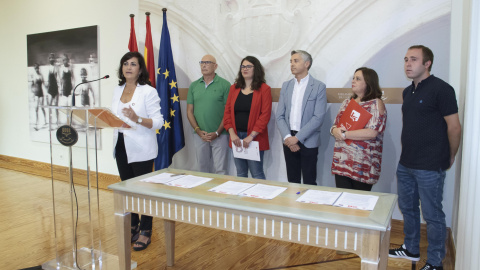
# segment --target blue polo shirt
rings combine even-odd
[[[402,110],[403,116],[403,127],[401,137],[402,147],[402,151],[399,163],[408,168],[420,170],[447,170],[450,164],[450,149],[447,131],[447,124],[444,117],[453,114],[458,113],[458,107],[454,89],[449,84],[431,74],[430,76],[419,83],[416,89],[413,81],[411,85],[404,89]]]

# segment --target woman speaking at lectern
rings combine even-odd
[[[121,58],[118,72],[119,84],[114,91],[112,103],[112,111],[133,128],[131,129],[122,130],[114,129],[114,153],[120,177],[122,181],[152,172],[154,159],[157,157],[158,149],[155,129],[160,129],[163,124],[163,118],[160,112],[160,99],[155,88],[151,87],[147,70],[143,56],[137,52],[128,52]],[[132,213],[131,223],[132,231],[131,241],[135,243],[133,248],[137,251],[145,249],[151,243],[152,223],[152,217],[144,215],[140,219],[138,214]]]

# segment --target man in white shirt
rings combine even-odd
[[[308,52],[300,50],[296,50],[291,53],[290,63],[292,74],[296,77],[283,83],[276,113],[276,119],[279,130],[284,141],[284,154],[286,163],[288,182],[301,183],[302,175],[304,184],[316,185],[318,147],[320,143],[320,128],[323,122],[326,110],[326,85],[322,82],[314,78],[308,72],[312,64],[312,57]]]

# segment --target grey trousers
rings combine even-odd
[[[212,173],[224,175],[227,173],[228,165],[227,159],[229,136],[224,134],[222,134],[217,138],[211,142],[205,142],[196,134],[194,134],[194,141],[196,156],[197,166],[197,170],[201,172]],[[213,164],[213,172],[212,169],[212,162]]]

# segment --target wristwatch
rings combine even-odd
[[[217,137],[219,137],[219,134],[216,130],[215,132]]]
[[[137,124],[141,124],[143,120],[141,117],[138,117],[137,122]]]

